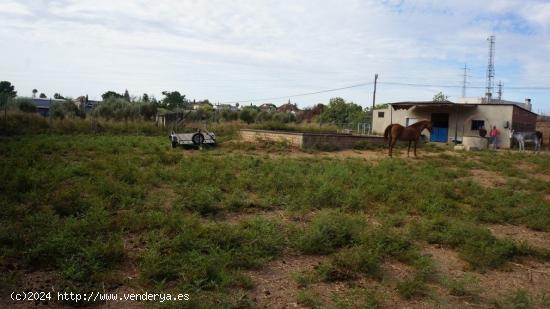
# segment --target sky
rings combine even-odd
[[[430,100],[441,90],[452,100],[461,96],[464,64],[469,67],[467,96],[482,96],[485,92],[488,47],[487,36],[496,35],[495,84],[502,80],[503,99],[523,102],[528,97],[532,99],[534,112],[550,113],[550,1],[526,0],[395,1],[345,0],[275,0],[271,1],[223,0],[132,0],[51,0],[0,0],[0,79],[12,82],[21,96],[30,96],[35,88],[51,97],[55,92],[72,97],[88,94],[91,99],[97,99],[108,90],[122,92],[126,89],[135,97],[146,93],[162,99],[161,92],[178,90],[190,99],[208,99],[213,103],[238,102],[242,104],[273,102],[278,105],[290,100],[302,107],[328,102],[330,98],[338,96],[366,107],[372,105],[374,74],[379,73],[376,102],[381,103],[414,100]],[[297,97],[293,95],[359,84],[363,86]],[[420,86],[399,85],[394,83],[430,85]]]

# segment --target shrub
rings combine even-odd
[[[355,243],[359,240],[361,233],[365,226],[364,220],[337,210],[322,210],[305,229],[302,236],[298,237],[297,245],[300,250],[308,254],[326,254],[334,252],[336,249],[350,245]]]
[[[68,118],[79,117],[84,118],[85,114],[81,112],[78,108],[73,102],[69,101],[55,101],[50,105],[49,112],[50,117],[55,118],[61,119]]]
[[[358,273],[362,273],[370,275],[379,279],[380,252],[375,249],[364,246],[357,246],[350,248],[346,248],[332,256],[329,261],[320,265],[317,271],[323,281],[336,281],[347,280],[356,278]]]
[[[129,102],[125,99],[121,98],[109,98],[96,106],[92,112],[93,115],[97,117],[101,117],[108,120],[110,119],[119,120],[126,120],[135,119],[140,117],[140,109],[139,105]]]
[[[475,269],[480,270],[499,267],[511,258],[520,253],[516,246],[510,241],[497,239],[487,230],[464,222],[456,221],[451,223],[449,220],[437,219],[436,220],[426,221],[420,225],[413,228],[413,234],[425,239],[429,242],[447,245],[453,248],[457,248],[462,257]]]
[[[35,105],[33,103],[31,99],[27,98],[17,98],[15,101],[20,111],[27,113],[36,113],[37,109]]]

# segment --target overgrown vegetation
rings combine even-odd
[[[513,164],[516,155],[492,154],[490,162],[485,153],[450,155],[439,149],[431,149],[430,159],[415,160],[383,159],[374,162],[361,159],[298,153],[281,144],[252,145],[250,149],[232,140],[240,124],[218,126],[216,130],[222,142],[218,147],[203,151],[186,151],[171,149],[164,132],[139,122],[98,122],[99,134],[92,130],[92,123],[85,120],[40,121],[26,114],[17,114],[17,120],[28,124],[28,134],[36,130],[47,134],[3,136],[0,145],[0,206],[0,269],[5,275],[0,282],[2,292],[25,286],[25,274],[39,272],[58,274],[59,280],[51,284],[77,291],[85,289],[111,290],[128,283],[128,265],[135,265],[138,279],[132,279],[131,285],[146,290],[190,292],[194,306],[243,306],[251,301],[243,297],[255,289],[255,282],[247,273],[261,268],[271,261],[292,254],[323,257],[311,272],[296,274],[300,290],[296,303],[313,307],[326,305],[312,287],[346,282],[346,289],[334,297],[332,305],[376,308],[385,304],[385,296],[368,292],[359,284],[365,281],[394,292],[402,300],[431,298],[435,285],[457,297],[476,295],[476,301],[489,302],[478,297],[484,287],[471,288],[469,278],[441,278],[432,259],[422,251],[427,242],[457,252],[474,273],[504,269],[512,261],[517,264],[527,257],[542,263],[550,258],[549,250],[494,237],[483,225],[489,222],[519,224],[544,231],[550,226],[549,201],[545,198],[547,182],[533,178]],[[479,168],[514,176],[499,188],[484,187],[472,180],[468,169]],[[496,301],[503,304],[538,305],[538,298],[520,291],[513,297]],[[520,157],[542,173],[550,171],[548,160],[543,155]],[[400,263],[409,269],[403,277],[392,277],[386,270],[388,263]],[[517,175],[526,175],[531,183],[517,190]],[[13,124],[20,133],[21,123]],[[283,217],[268,214],[283,212]]]

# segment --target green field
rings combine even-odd
[[[144,306],[233,308],[286,306],[354,308],[415,307],[550,307],[550,156],[505,152],[454,153],[444,148],[422,147],[419,159],[407,159],[403,150],[398,158],[386,159],[383,149],[333,152],[300,151],[279,143],[246,144],[237,140],[234,130],[225,130],[218,147],[202,150],[171,149],[167,136],[120,134],[49,134],[2,136],[0,146],[0,263],[2,296],[16,290],[52,288],[69,291],[158,292],[190,293],[190,301],[181,303],[148,303]]]

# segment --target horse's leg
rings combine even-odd
[[[396,136],[395,138],[392,138],[390,148],[390,157],[392,157],[392,151],[397,141],[397,140]]]
[[[520,143],[520,151],[523,152],[525,151],[525,145],[523,139]]]
[[[415,139],[414,144],[414,156],[417,157],[417,151],[416,153],[417,146],[417,142]]]
[[[409,157],[410,150],[411,146],[411,142],[409,139],[408,146],[407,157]]]

